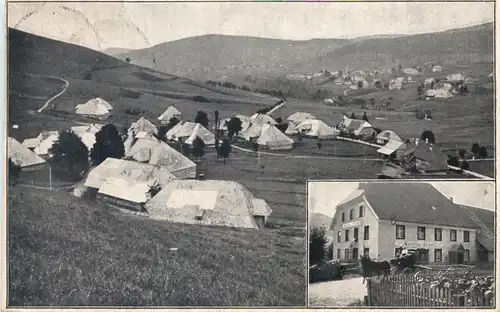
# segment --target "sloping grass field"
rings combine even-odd
[[[93,305],[116,306],[128,305],[157,306],[303,306],[305,302],[305,239],[281,234],[276,230],[271,229],[259,231],[187,225],[156,221],[121,214],[73,197],[64,191],[52,192],[31,189],[18,186],[9,188],[8,197],[9,306],[33,306],[37,305],[58,306],[84,306]]]

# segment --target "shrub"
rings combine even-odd
[[[109,157],[119,159],[123,157],[125,153],[124,145],[120,135],[116,127],[112,124],[108,124],[101,128],[95,135],[96,141],[93,146],[90,152],[90,157],[94,165],[98,165],[100,164]]]
[[[432,131],[428,130],[426,130],[421,134],[420,139],[424,141],[427,139],[428,139],[429,143],[435,144],[436,143],[436,139]]]
[[[478,153],[479,157],[484,158],[486,158],[488,155],[487,148],[485,146],[481,146]]]
[[[448,160],[447,161],[448,165],[458,167],[460,166],[460,163],[457,157],[455,156],[448,156]]]
[[[242,129],[242,123],[240,119],[236,117],[232,117],[227,123],[227,129],[228,135],[231,139],[232,138],[234,134],[238,134]]]
[[[89,166],[89,152],[86,146],[76,134],[70,131],[65,131],[60,134],[59,138],[52,146],[48,152],[53,155],[50,160],[50,164],[52,167],[55,174],[60,177],[72,181],[76,181],[81,179],[84,175]]]
[[[198,111],[194,119],[195,124],[196,123],[199,123],[205,127],[206,129],[208,126],[209,121],[208,116],[205,112],[201,111]]]
[[[13,182],[15,183],[19,177],[20,174],[22,170],[23,169],[10,158],[9,159],[9,167],[8,172],[9,178],[9,182]]]
[[[325,252],[325,246],[327,241],[326,236],[326,227],[320,227],[318,228],[312,228],[309,239],[309,265],[312,265],[320,263],[325,260],[326,253]]]
[[[479,153],[480,147],[478,143],[473,143],[471,150],[471,151],[476,157]]]
[[[210,101],[206,98],[202,96],[196,95],[198,96],[194,96],[193,99],[193,101],[205,103],[210,103]]]

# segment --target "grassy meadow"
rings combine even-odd
[[[86,306],[90,305],[119,306],[125,305],[160,306],[303,306],[305,302],[305,246],[303,237],[294,236],[287,232],[281,233],[279,228],[260,231],[177,224],[157,221],[126,215],[106,209],[86,200],[76,198],[64,191],[52,192],[37,190],[17,186],[9,188],[8,197],[9,306],[35,306],[39,305],[56,306]]]

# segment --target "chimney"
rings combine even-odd
[[[450,197],[450,201],[453,202],[454,202],[454,198],[452,197]]]

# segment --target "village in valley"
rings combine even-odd
[[[495,179],[493,21],[439,32],[346,39],[314,39],[302,41],[223,35],[185,36],[177,40],[148,35],[126,22],[127,10],[146,14],[168,7],[164,4],[47,4],[17,4],[9,6],[8,53],[8,183],[7,194],[9,273],[8,306],[254,306],[305,307],[307,299],[308,278],[328,272],[325,281],[335,284],[332,267],[354,271],[362,254],[378,261],[392,257],[397,241],[384,242],[383,235],[398,224],[411,224],[406,228],[444,226],[442,236],[452,229],[469,232],[468,244],[461,244],[459,265],[481,262],[481,274],[489,276],[494,249],[493,209],[484,213],[454,202],[425,182],[403,183],[402,179],[450,180],[459,178],[476,184]],[[366,210],[356,212],[362,222],[350,225],[357,241],[347,239],[346,216],[330,215],[324,227],[320,259],[311,264],[310,258],[312,225],[307,180],[376,179],[378,184],[361,184],[337,207],[354,207],[364,199]],[[90,19],[66,36],[38,25],[48,15],[61,20],[80,19],[82,12],[93,12]],[[427,250],[419,260],[435,263],[438,249],[440,262],[446,263],[459,243]],[[100,12],[113,11],[124,38],[111,31]],[[425,46],[420,56],[400,57],[416,42]],[[437,206],[440,219],[433,219],[421,209]],[[332,303],[330,295],[315,297],[321,307]],[[447,49],[433,37],[452,37]],[[381,292],[383,282],[373,279],[371,285]],[[357,235],[365,235],[371,244],[361,245]],[[359,299],[363,305],[375,305],[356,295],[347,299]],[[369,234],[359,234],[363,223],[370,227]],[[447,217],[455,213],[462,226]],[[356,278],[354,286],[367,290]],[[375,204],[381,194],[392,194]]]

